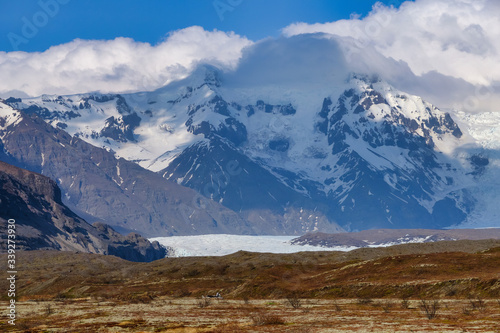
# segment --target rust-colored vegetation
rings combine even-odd
[[[68,332],[306,332],[351,331],[367,332],[454,331],[497,332],[500,316],[500,241],[460,241],[357,250],[346,253],[336,252],[301,253],[282,255],[241,252],[223,257],[168,258],[149,263],[133,263],[114,257],[78,253],[43,251],[23,252],[17,255],[19,270],[17,283],[18,301],[18,317],[15,328],[8,324],[5,316],[0,321],[0,331],[39,332],[53,331]],[[202,296],[222,293],[223,299],[207,299]],[[0,281],[0,288],[6,290],[6,281]],[[2,304],[7,304],[6,295],[2,295]]]

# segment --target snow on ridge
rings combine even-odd
[[[5,104],[0,102],[0,118],[4,118],[5,119],[5,123],[0,125],[0,130],[6,129],[8,127],[12,125],[14,125],[21,121],[21,115],[19,111],[15,110],[9,106]]]

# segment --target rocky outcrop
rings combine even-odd
[[[110,227],[101,223],[96,223],[92,226],[78,216],[62,203],[60,189],[54,181],[42,175],[12,166],[0,161],[0,205],[2,213],[1,219],[2,238],[6,237],[7,221],[11,219],[15,220],[16,249],[25,250],[53,249],[65,251],[74,251],[114,255],[132,261],[151,261],[164,258],[167,250],[156,242],[152,243],[138,234],[133,233],[126,236],[117,233]],[[2,242],[3,246],[7,242]]]

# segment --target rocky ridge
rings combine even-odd
[[[167,250],[156,242],[151,243],[140,235],[132,233],[127,236],[120,235],[107,225],[97,222],[91,225],[79,217],[61,202],[61,191],[55,182],[44,176],[5,163],[0,161],[0,204],[2,213],[1,219],[2,238],[7,237],[7,220],[15,219],[15,242],[17,250],[45,250],[54,249],[64,251],[75,251],[79,252],[114,255],[118,257],[132,261],[151,261],[163,258],[167,255]],[[5,240],[1,246],[5,247]]]

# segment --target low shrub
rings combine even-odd
[[[434,300],[430,301],[422,298],[420,303],[420,307],[421,309],[429,320],[434,319],[437,315],[437,313],[440,308],[440,304],[439,300]]]

